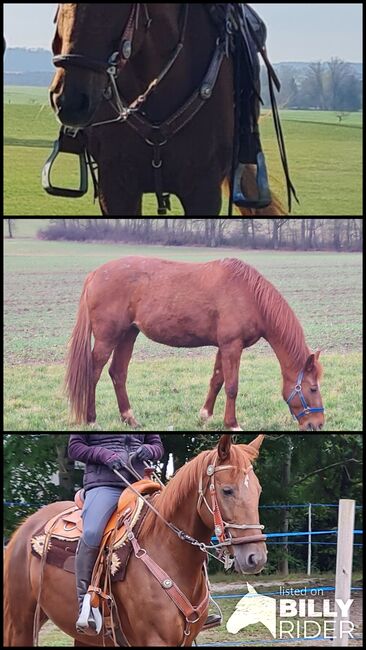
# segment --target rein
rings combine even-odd
[[[206,474],[210,479],[204,491],[203,486],[203,476],[200,477],[198,492],[197,512],[199,515],[199,510],[202,500],[214,518],[215,533],[219,541],[219,544],[211,544],[207,545],[195,539],[164,518],[154,506],[130,484],[117,470],[113,470],[116,475],[123,481],[128,488],[144,501],[147,506],[160,518],[169,529],[177,535],[179,539],[199,548],[201,551],[210,555],[225,565],[225,568],[230,568],[233,562],[228,551],[228,547],[235,545],[266,541],[266,536],[262,534],[243,537],[232,537],[231,534],[226,535],[226,529],[236,529],[245,530],[250,529],[263,530],[264,526],[260,524],[238,524],[227,522],[223,520],[218,502],[215,481],[215,475],[217,472],[229,469],[235,469],[234,465],[216,466],[218,455],[216,451],[215,462],[207,467]],[[133,454],[125,465],[127,470],[140,480],[140,477],[133,467],[131,461]],[[218,549],[223,549],[221,555],[225,555],[225,560],[208,551]],[[242,470],[246,477],[245,481],[249,480],[248,473],[253,470],[252,464],[247,468]],[[205,493],[209,487],[212,504],[212,509],[207,501]],[[152,468],[145,464],[148,470],[152,471]],[[159,483],[163,485],[159,478]]]

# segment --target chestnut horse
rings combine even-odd
[[[250,445],[233,445],[230,433],[220,437],[218,449],[203,452],[183,467],[153,502],[163,518],[202,544],[209,545],[219,515],[222,526],[225,549],[235,557],[235,570],[241,573],[258,573],[267,562],[267,553],[259,520],[258,505],[261,488],[250,464],[258,455],[264,436],[260,435]],[[148,557],[158,563],[194,607],[204,603],[190,626],[167,592],[146,567],[139,555],[132,553],[125,581],[113,583],[113,594],[125,637],[131,647],[168,646],[191,646],[206,621],[208,610],[207,579],[203,569],[207,556],[205,551],[184,541],[153,512],[149,512],[137,541],[146,551]],[[50,619],[64,632],[76,640],[75,645],[96,647],[113,645],[112,641],[101,634],[92,638],[78,635],[75,626],[78,609],[76,593],[75,575],[45,563],[40,590],[41,560],[31,554],[31,539],[49,519],[70,506],[71,502],[58,502],[42,508],[23,523],[12,537],[5,554],[4,587],[4,647],[33,647],[33,622],[39,595],[41,610],[40,625]]]
[[[217,397],[224,383],[227,397],[224,427],[233,431],[241,430],[236,417],[236,401],[238,393],[240,361],[243,349],[252,346],[263,337],[269,342],[279,359],[283,376],[283,395],[301,430],[321,430],[324,423],[324,413],[319,386],[321,367],[318,360],[320,353],[312,354],[306,344],[303,330],[296,316],[279,292],[252,267],[238,260],[228,259],[201,264],[181,263],[142,257],[126,257],[102,266],[87,277],[82,294],[77,321],[71,340],[66,383],[72,411],[78,423],[94,423],[96,419],[95,393],[103,368],[114,353],[109,372],[114,385],[122,420],[133,428],[138,426],[129,402],[126,387],[128,369],[137,335],[142,332],[152,340],[169,346],[193,348],[204,346],[215,346],[219,348],[207,399],[201,412],[201,418],[206,421],[212,418]],[[95,339],[93,352],[90,345],[92,333]]]

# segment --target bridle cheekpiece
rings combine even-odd
[[[205,491],[203,488],[203,478],[201,475],[198,492],[199,496],[197,507],[198,512],[203,500],[214,520],[215,534],[219,541],[218,547],[222,547],[226,550],[228,546],[252,543],[265,542],[267,537],[262,534],[243,537],[232,537],[232,535],[226,533],[226,529],[236,529],[245,530],[250,529],[263,530],[264,526],[260,524],[237,524],[229,522],[225,522],[222,516],[218,502],[215,481],[215,474],[220,471],[236,468],[232,465],[217,466],[216,464],[218,457],[218,453],[215,462],[209,464],[206,473],[210,480]],[[249,473],[253,470],[252,464],[243,470],[247,481]],[[208,486],[211,498],[211,507],[206,498],[205,494]]]

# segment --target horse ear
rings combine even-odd
[[[258,452],[259,450],[265,437],[265,434],[261,434],[251,442],[250,441],[249,446],[254,447]]]
[[[225,461],[228,457],[229,456],[232,443],[232,434],[225,434],[221,436],[218,446],[218,452],[220,460]]]
[[[314,371],[315,367],[315,361],[316,357],[315,353],[312,353],[308,358],[305,365],[305,373],[311,373]]]

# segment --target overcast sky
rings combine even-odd
[[[362,3],[305,4],[301,3],[278,4],[254,3],[252,5],[267,22],[269,34],[269,51],[271,60],[275,63],[283,61],[307,61],[328,60],[334,56],[352,62],[362,62]],[[4,3],[4,33],[9,47],[49,48],[54,30],[53,21],[57,4],[19,3]]]

